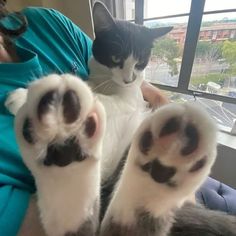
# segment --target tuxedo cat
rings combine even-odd
[[[199,107],[191,103],[167,105],[152,113],[147,109],[140,90],[143,70],[146,66],[149,58],[153,41],[168,32],[172,28],[149,29],[126,22],[114,20],[103,4],[96,2],[93,9],[96,38],[93,45],[93,58],[90,63],[90,87],[77,77],[68,74],[62,75],[50,75],[34,82],[29,87],[27,97],[22,89],[9,98],[12,102],[18,95],[24,100],[23,105],[17,113],[15,127],[18,142],[23,159],[35,178],[40,215],[45,232],[50,236],[91,236],[95,235],[106,236],[127,236],[208,235],[236,235],[236,218],[186,203],[188,197],[194,193],[208,175],[216,157],[216,126],[207,113]],[[20,104],[11,103],[17,111]],[[98,219],[102,211],[101,224]]]
[[[110,131],[105,133],[102,163],[102,178],[103,182],[109,178],[116,168],[121,158],[131,141],[133,135],[140,123],[151,112],[143,98],[140,87],[143,81],[143,72],[149,60],[153,43],[158,38],[164,35],[170,31],[173,27],[164,27],[155,29],[151,29],[141,26],[135,25],[125,21],[119,21],[114,19],[104,5],[96,3],[93,9],[93,14],[95,34],[95,39],[93,43],[93,57],[90,61],[89,66],[90,69],[89,84],[92,89],[97,95],[99,99],[105,107],[107,120],[107,125]],[[113,147],[108,150],[106,147],[107,142]]]

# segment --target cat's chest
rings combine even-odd
[[[106,130],[103,143],[102,167],[102,179],[105,180],[114,172],[119,162],[130,143],[135,132],[140,124],[150,111],[146,108],[146,104],[143,99],[141,94],[140,97],[132,95],[126,97],[119,95],[110,95],[110,96],[98,94],[98,97],[104,106],[106,111]]]

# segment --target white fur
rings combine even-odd
[[[144,209],[155,217],[162,216],[173,209],[182,205],[188,197],[196,191],[208,175],[216,157],[216,129],[213,121],[209,118],[208,114],[199,107],[194,104],[188,104],[180,105],[172,104],[162,108],[154,114],[147,118],[142,124],[135,135],[132,143],[127,162],[120,180],[118,184],[102,225],[105,226],[109,221],[111,216],[113,221],[125,225],[131,224],[135,222],[135,214],[137,210]],[[169,118],[182,116],[182,129],[186,123],[190,122],[196,126],[200,136],[200,142],[196,151],[186,157],[180,156],[180,150],[184,145],[185,141],[183,133],[179,131],[174,138],[170,139],[167,146],[162,146],[158,143],[162,139],[157,137],[165,123]],[[177,167],[177,173],[173,178],[177,183],[177,188],[171,188],[164,184],[160,184],[152,180],[149,175],[140,169],[140,164],[144,164],[158,157],[161,162],[167,166],[173,166]],[[148,155],[142,154],[139,150],[139,141],[142,133],[147,130],[151,130],[155,143]],[[207,164],[200,170],[195,173],[189,173],[190,168],[199,160],[204,156],[207,156]],[[178,160],[178,165],[174,162]]]
[[[111,71],[113,75],[112,78],[116,83],[124,87],[125,84],[129,84],[135,82],[135,83],[140,82],[142,78],[141,79],[140,74],[141,72],[135,69],[135,65],[136,65],[138,61],[132,56],[134,55],[130,55],[124,62],[123,68],[117,67],[112,68]],[[135,81],[133,80],[133,76],[135,75],[136,77]],[[133,86],[133,85],[134,84],[130,85]]]
[[[22,107],[25,102],[27,98],[27,89],[21,88],[14,90],[13,92],[9,94],[4,104],[10,112],[14,115],[16,115],[16,114],[20,108],[21,107]]]
[[[143,79],[142,77],[142,73],[138,74],[136,80],[127,85],[123,82],[124,75],[120,69],[114,69],[112,70],[102,65],[92,58],[90,62],[90,73],[89,84],[94,92],[96,93],[98,98],[102,103],[106,111],[107,126],[104,138],[103,147],[103,155],[101,160],[102,172],[102,181],[104,181],[112,174],[126,149],[131,142],[134,133],[140,124],[150,113],[150,109],[147,108],[147,104],[143,99],[140,87]],[[133,73],[128,70],[131,65],[133,69],[136,62],[133,57],[129,57],[124,65],[127,69],[127,76]]]

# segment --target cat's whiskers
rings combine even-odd
[[[110,79],[108,79],[106,80],[97,86],[92,89],[93,93],[94,92],[99,88],[102,86],[107,85],[105,84],[110,84],[108,83],[112,80]]]
[[[110,83],[106,83],[104,87],[103,88],[102,93],[106,94],[104,93],[112,87],[112,84]],[[109,82],[110,82],[110,81],[109,80]]]

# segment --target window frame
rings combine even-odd
[[[188,95],[192,95],[194,98],[197,97],[219,101],[234,104],[236,104],[236,98],[229,97],[215,94],[208,93],[201,91],[197,91],[189,89],[190,80],[195,56],[195,53],[198,41],[201,27],[202,19],[204,15],[223,13],[236,12],[236,9],[226,9],[222,10],[208,11],[204,12],[205,0],[191,0],[190,12],[188,13],[164,16],[160,17],[144,18],[144,0],[135,0],[135,18],[134,22],[137,24],[143,24],[145,21],[161,19],[178,17],[189,16],[183,53],[181,66],[178,83],[177,87],[152,83],[155,87],[156,86],[161,89]]]

